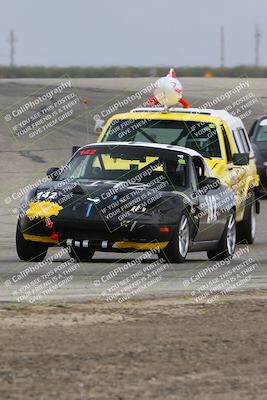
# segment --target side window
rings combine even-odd
[[[232,131],[234,139],[238,153],[242,153],[246,152],[244,150],[242,141],[238,132],[238,130],[234,130]]]
[[[195,168],[194,168],[196,176],[197,184],[198,187],[205,178],[205,166],[202,159],[199,157],[194,157],[193,160],[193,164]]]
[[[249,140],[244,129],[240,128],[238,130],[240,137],[242,141],[245,152],[246,153],[250,153],[250,147]]]
[[[227,135],[226,131],[223,125],[221,125],[221,128],[223,135],[225,146],[226,151],[227,161],[232,161],[232,155],[229,141]]]
[[[193,190],[197,190],[198,188],[198,183],[196,170],[194,162],[192,162],[192,166],[191,179],[191,185]]]

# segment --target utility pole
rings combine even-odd
[[[11,68],[14,67],[15,61],[14,63],[15,49],[15,43],[16,41],[15,36],[13,28],[12,30],[10,30],[9,38],[8,39],[10,47],[10,66]]]
[[[220,31],[220,54],[221,68],[224,68],[225,64],[225,37],[224,26],[221,26]]]
[[[257,23],[255,30],[255,66],[257,66],[258,67],[260,63],[259,57],[260,55],[260,46],[261,34],[260,29],[258,24]]]

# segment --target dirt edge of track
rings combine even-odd
[[[0,309],[1,326],[0,331],[1,361],[0,376],[1,381],[0,397],[7,399],[118,399],[162,399],[166,400],[183,399],[263,399],[267,397],[266,369],[267,341],[267,293],[262,290],[249,293],[241,293],[230,295],[213,304],[197,303],[189,297],[178,297],[130,301],[122,304],[93,301],[83,304],[23,305],[1,304]]]

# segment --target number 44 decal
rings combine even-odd
[[[205,200],[207,204],[207,223],[209,223],[213,222],[217,220],[217,201],[215,196],[213,195],[209,196],[205,196]]]

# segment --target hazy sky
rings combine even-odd
[[[255,59],[254,52],[254,34],[256,22],[260,25],[262,33],[260,63],[267,65],[267,29],[265,25],[267,18],[267,0],[193,0],[189,1],[169,0],[96,0],[0,0],[1,12],[0,35],[0,64],[9,64],[9,45],[7,40],[10,29],[13,28],[17,37],[15,61],[17,65],[54,65],[58,66],[79,65],[200,65],[208,64],[215,66],[220,63],[219,30],[221,25],[225,25],[225,65],[253,64]]]

